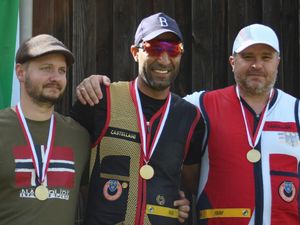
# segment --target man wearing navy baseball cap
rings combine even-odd
[[[184,221],[189,210],[188,202],[184,197],[183,193],[179,192],[181,171],[185,160],[185,169],[190,169],[193,165],[198,163],[201,144],[198,139],[200,130],[199,122],[199,112],[196,107],[170,92],[170,86],[178,74],[183,49],[183,38],[176,21],[163,13],[157,13],[142,20],[136,31],[134,43],[131,47],[131,52],[134,59],[138,64],[138,75],[136,79],[130,82],[121,82],[113,83],[108,87],[102,85],[98,86],[97,77],[92,76],[84,80],[77,88],[78,97],[83,103],[77,102],[72,111],[72,116],[90,131],[93,137],[94,146],[97,146],[90,183],[90,187],[86,223],[88,225],[111,225],[115,224],[138,225],[159,225],[163,224],[174,225]],[[85,100],[83,99],[92,87],[100,88],[104,96],[101,101],[95,96]],[[91,107],[83,104],[88,103],[95,106]]]

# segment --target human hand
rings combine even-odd
[[[76,94],[78,98],[79,101],[83,104],[87,104],[87,103],[91,106],[98,104],[100,99],[102,99],[103,95],[100,86],[100,84],[105,84],[103,85],[109,86],[110,84],[110,80],[107,76],[103,75],[91,75],[83,80],[77,87],[76,90]]]
[[[183,191],[179,191],[179,193],[180,199],[175,201],[174,202],[174,206],[177,207],[178,207],[178,220],[180,223],[184,223],[185,219],[187,219],[189,215],[190,207],[190,202],[189,200],[185,198],[185,195]]]

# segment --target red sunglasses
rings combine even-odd
[[[183,53],[183,44],[180,42],[171,42],[155,40],[151,40],[143,43],[142,44],[141,48],[149,54],[151,56],[158,57],[164,52],[168,52],[166,53],[170,56],[168,57],[175,57],[182,53]]]

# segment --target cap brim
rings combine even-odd
[[[60,49],[56,47],[55,49],[49,49],[43,50],[39,52],[34,52],[26,57],[28,57],[27,61],[28,60],[40,57],[46,55],[56,53],[64,55],[66,60],[67,66],[71,66],[74,62],[75,61],[74,58],[73,54],[65,49],[66,48],[62,48]]]
[[[73,54],[70,52],[63,50],[59,50],[51,52],[54,53],[60,53],[64,55],[66,59],[67,65],[70,66],[73,64],[74,64],[75,60]]]
[[[269,43],[270,42],[260,41],[250,41],[242,45],[233,52],[238,53],[239,53],[246,49],[247,48],[253,45],[260,44],[262,44],[267,45],[271,47],[277,52],[279,52],[279,49],[278,49],[274,46]]]

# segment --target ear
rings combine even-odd
[[[18,82],[23,82],[25,79],[25,73],[26,73],[25,69],[25,65],[18,63],[17,62],[15,68],[17,79],[20,81]]]
[[[133,57],[136,62],[138,62],[138,51],[139,51],[137,47],[135,45],[131,45],[131,46],[130,50]]]
[[[229,58],[229,62],[232,68],[232,72],[234,72],[235,60],[234,56],[230,56]]]
[[[278,67],[281,60],[280,56],[278,56],[277,61],[277,67]]]

